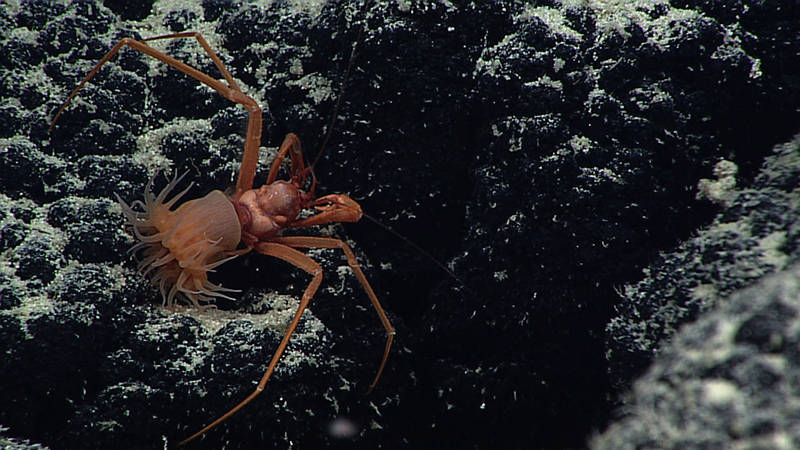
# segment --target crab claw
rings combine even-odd
[[[321,197],[313,201],[308,206],[313,207],[321,212],[310,217],[293,222],[290,227],[303,227],[317,225],[334,222],[356,222],[361,219],[363,213],[359,204],[346,195],[342,194],[334,194]]]

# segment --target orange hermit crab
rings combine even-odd
[[[107,53],[74,90],[52,119],[51,129],[63,111],[80,90],[124,45],[161,61],[209,86],[227,99],[245,107],[250,113],[243,157],[235,190],[230,197],[217,189],[202,198],[185,202],[177,208],[172,208],[189,188],[166,200],[169,194],[184,177],[175,177],[157,196],[151,191],[152,179],[145,187],[144,202],[138,200],[129,205],[120,199],[120,204],[139,241],[132,249],[143,252],[137,268],[159,286],[166,306],[184,298],[196,306],[213,301],[214,297],[228,297],[223,293],[232,291],[208,282],[207,272],[238,255],[254,250],[265,255],[276,257],[308,272],[312,277],[303,294],[298,308],[255,391],[226,413],[180,443],[182,445],[203,434],[231,416],[263,391],[302,315],[321,283],[322,271],[320,265],[296,248],[338,248],[343,251],[350,266],[375,308],[388,336],[381,363],[369,390],[374,388],[384,368],[395,332],[349,246],[339,239],[307,236],[280,236],[281,230],[337,222],[357,222],[362,216],[362,210],[356,202],[344,194],[335,194],[314,198],[315,178],[312,166],[305,167],[300,141],[295,134],[287,134],[271,166],[266,184],[253,190],[253,182],[258,160],[262,123],[261,110],[255,100],[243,93],[212,48],[198,32],[185,32],[136,40],[125,37]],[[195,37],[227,81],[227,85],[147,45],[146,41]],[[279,168],[288,153],[290,160],[290,179],[276,180]],[[303,209],[315,209],[316,213],[304,218],[297,218]],[[312,184],[307,192],[303,190],[310,175]],[[246,248],[237,249],[241,241]]]

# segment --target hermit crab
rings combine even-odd
[[[363,215],[358,203],[345,194],[333,194],[315,198],[316,179],[312,166],[305,165],[300,141],[295,134],[287,134],[271,165],[265,185],[254,190],[253,183],[258,161],[262,124],[261,109],[254,99],[243,93],[210,45],[198,32],[183,32],[138,40],[123,38],[104,56],[75,89],[54,116],[51,129],[70,102],[99,69],[126,46],[161,61],[210,87],[228,100],[242,105],[250,113],[243,156],[235,188],[230,196],[216,189],[202,198],[188,201],[174,208],[189,187],[167,199],[183,177],[176,177],[156,196],[152,191],[152,180],[145,186],[144,201],[138,200],[129,205],[120,199],[120,204],[139,242],[134,247],[140,258],[138,269],[160,287],[165,306],[184,300],[196,306],[207,305],[217,297],[227,297],[232,290],[210,283],[207,272],[237,256],[252,250],[281,259],[309,273],[312,277],[302,296],[299,306],[255,391],[230,410],[179,444],[183,445],[210,430],[235,413],[263,391],[309,302],[322,282],[322,267],[297,248],[337,248],[342,250],[350,267],[370,299],[387,334],[383,357],[369,391],[374,388],[385,366],[395,332],[378,299],[361,269],[351,248],[339,238],[307,236],[281,236],[281,230],[338,222],[357,222]],[[148,41],[194,37],[210,57],[228,85],[149,46]],[[278,171],[288,154],[290,165],[288,180],[277,180]],[[313,210],[313,214],[300,218],[302,210]]]

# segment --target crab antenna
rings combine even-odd
[[[369,215],[362,212],[362,216],[376,224],[403,241],[437,265],[441,269],[445,272],[454,280],[463,287],[468,288],[466,284],[450,269],[427,251],[412,241],[389,226],[381,222]]]
[[[332,114],[327,127],[325,136],[316,156],[313,161],[309,166],[311,168],[315,167],[328,143],[332,134],[334,124],[336,120],[346,84],[348,81],[355,58],[357,47],[363,36],[364,30],[367,26],[366,17],[366,11],[369,1],[365,1],[362,8],[362,14],[364,22],[352,47],[346,69],[340,85],[338,97],[334,106]]]

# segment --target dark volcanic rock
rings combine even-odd
[[[625,416],[593,441],[593,449],[650,448],[796,448],[800,443],[796,405],[798,400],[800,364],[798,353],[800,335],[797,320],[800,315],[800,266],[794,264],[775,275],[729,297],[717,308],[680,330],[673,342],[664,347],[655,363],[635,384]]]
[[[364,397],[383,350],[385,334],[361,287],[347,269],[341,251],[308,251],[325,269],[325,278],[265,393],[194,445],[198,448],[432,448],[560,448],[585,446],[594,430],[607,427],[623,393],[648,366],[681,324],[701,319],[731,294],[796,261],[795,172],[776,168],[776,161],[797,155],[791,143],[765,162],[771,148],[800,131],[799,28],[792,2],[600,2],[544,1],[531,4],[500,0],[467,4],[428,2],[234,2],[211,0],[196,4],[160,2],[28,1],[0,5],[0,310],[0,443],[5,446],[67,448],[153,448],[173,445],[246,398],[260,378],[309,279],[303,271],[253,253],[220,266],[212,281],[243,291],[211,311],[162,308],[159,292],[138,274],[126,248],[133,244],[114,194],[133,202],[156,171],[155,189],[165,185],[165,174],[189,172],[191,199],[234,184],[244,139],[247,113],[197,81],[142,54],[124,48],[81,92],[48,134],[49,120],[81,79],[118,40],[198,29],[208,40],[238,82],[263,107],[265,155],[255,182],[264,183],[269,158],[288,131],[302,137],[308,163],[328,143],[315,167],[318,194],[348,193],[373,217],[403,234],[454,270],[458,282],[402,240],[368,222],[299,232],[340,236],[350,242],[399,334],[378,389]],[[724,394],[752,379],[769,397],[785,386],[756,353],[773,351],[772,336],[787,329],[770,308],[741,322],[742,345],[753,346],[752,364],[714,389]],[[192,38],[151,44],[217,78],[223,77]],[[764,429],[777,430],[793,420],[787,411],[765,410],[780,415]],[[328,430],[331,423],[354,425],[346,439]]]
[[[751,285],[766,274],[783,270],[800,260],[800,230],[798,226],[800,197],[800,135],[791,142],[776,147],[773,155],[766,158],[762,170],[749,186],[737,188],[735,165],[728,161],[717,164],[716,180],[701,180],[699,196],[717,202],[723,208],[713,222],[671,251],[663,254],[645,270],[645,278],[637,284],[626,286],[622,294],[623,300],[615,308],[617,314],[607,326],[611,377],[621,390],[628,386],[632,378],[644,370],[657,352],[664,340],[668,338],[682,325],[693,320],[736,291]]]

